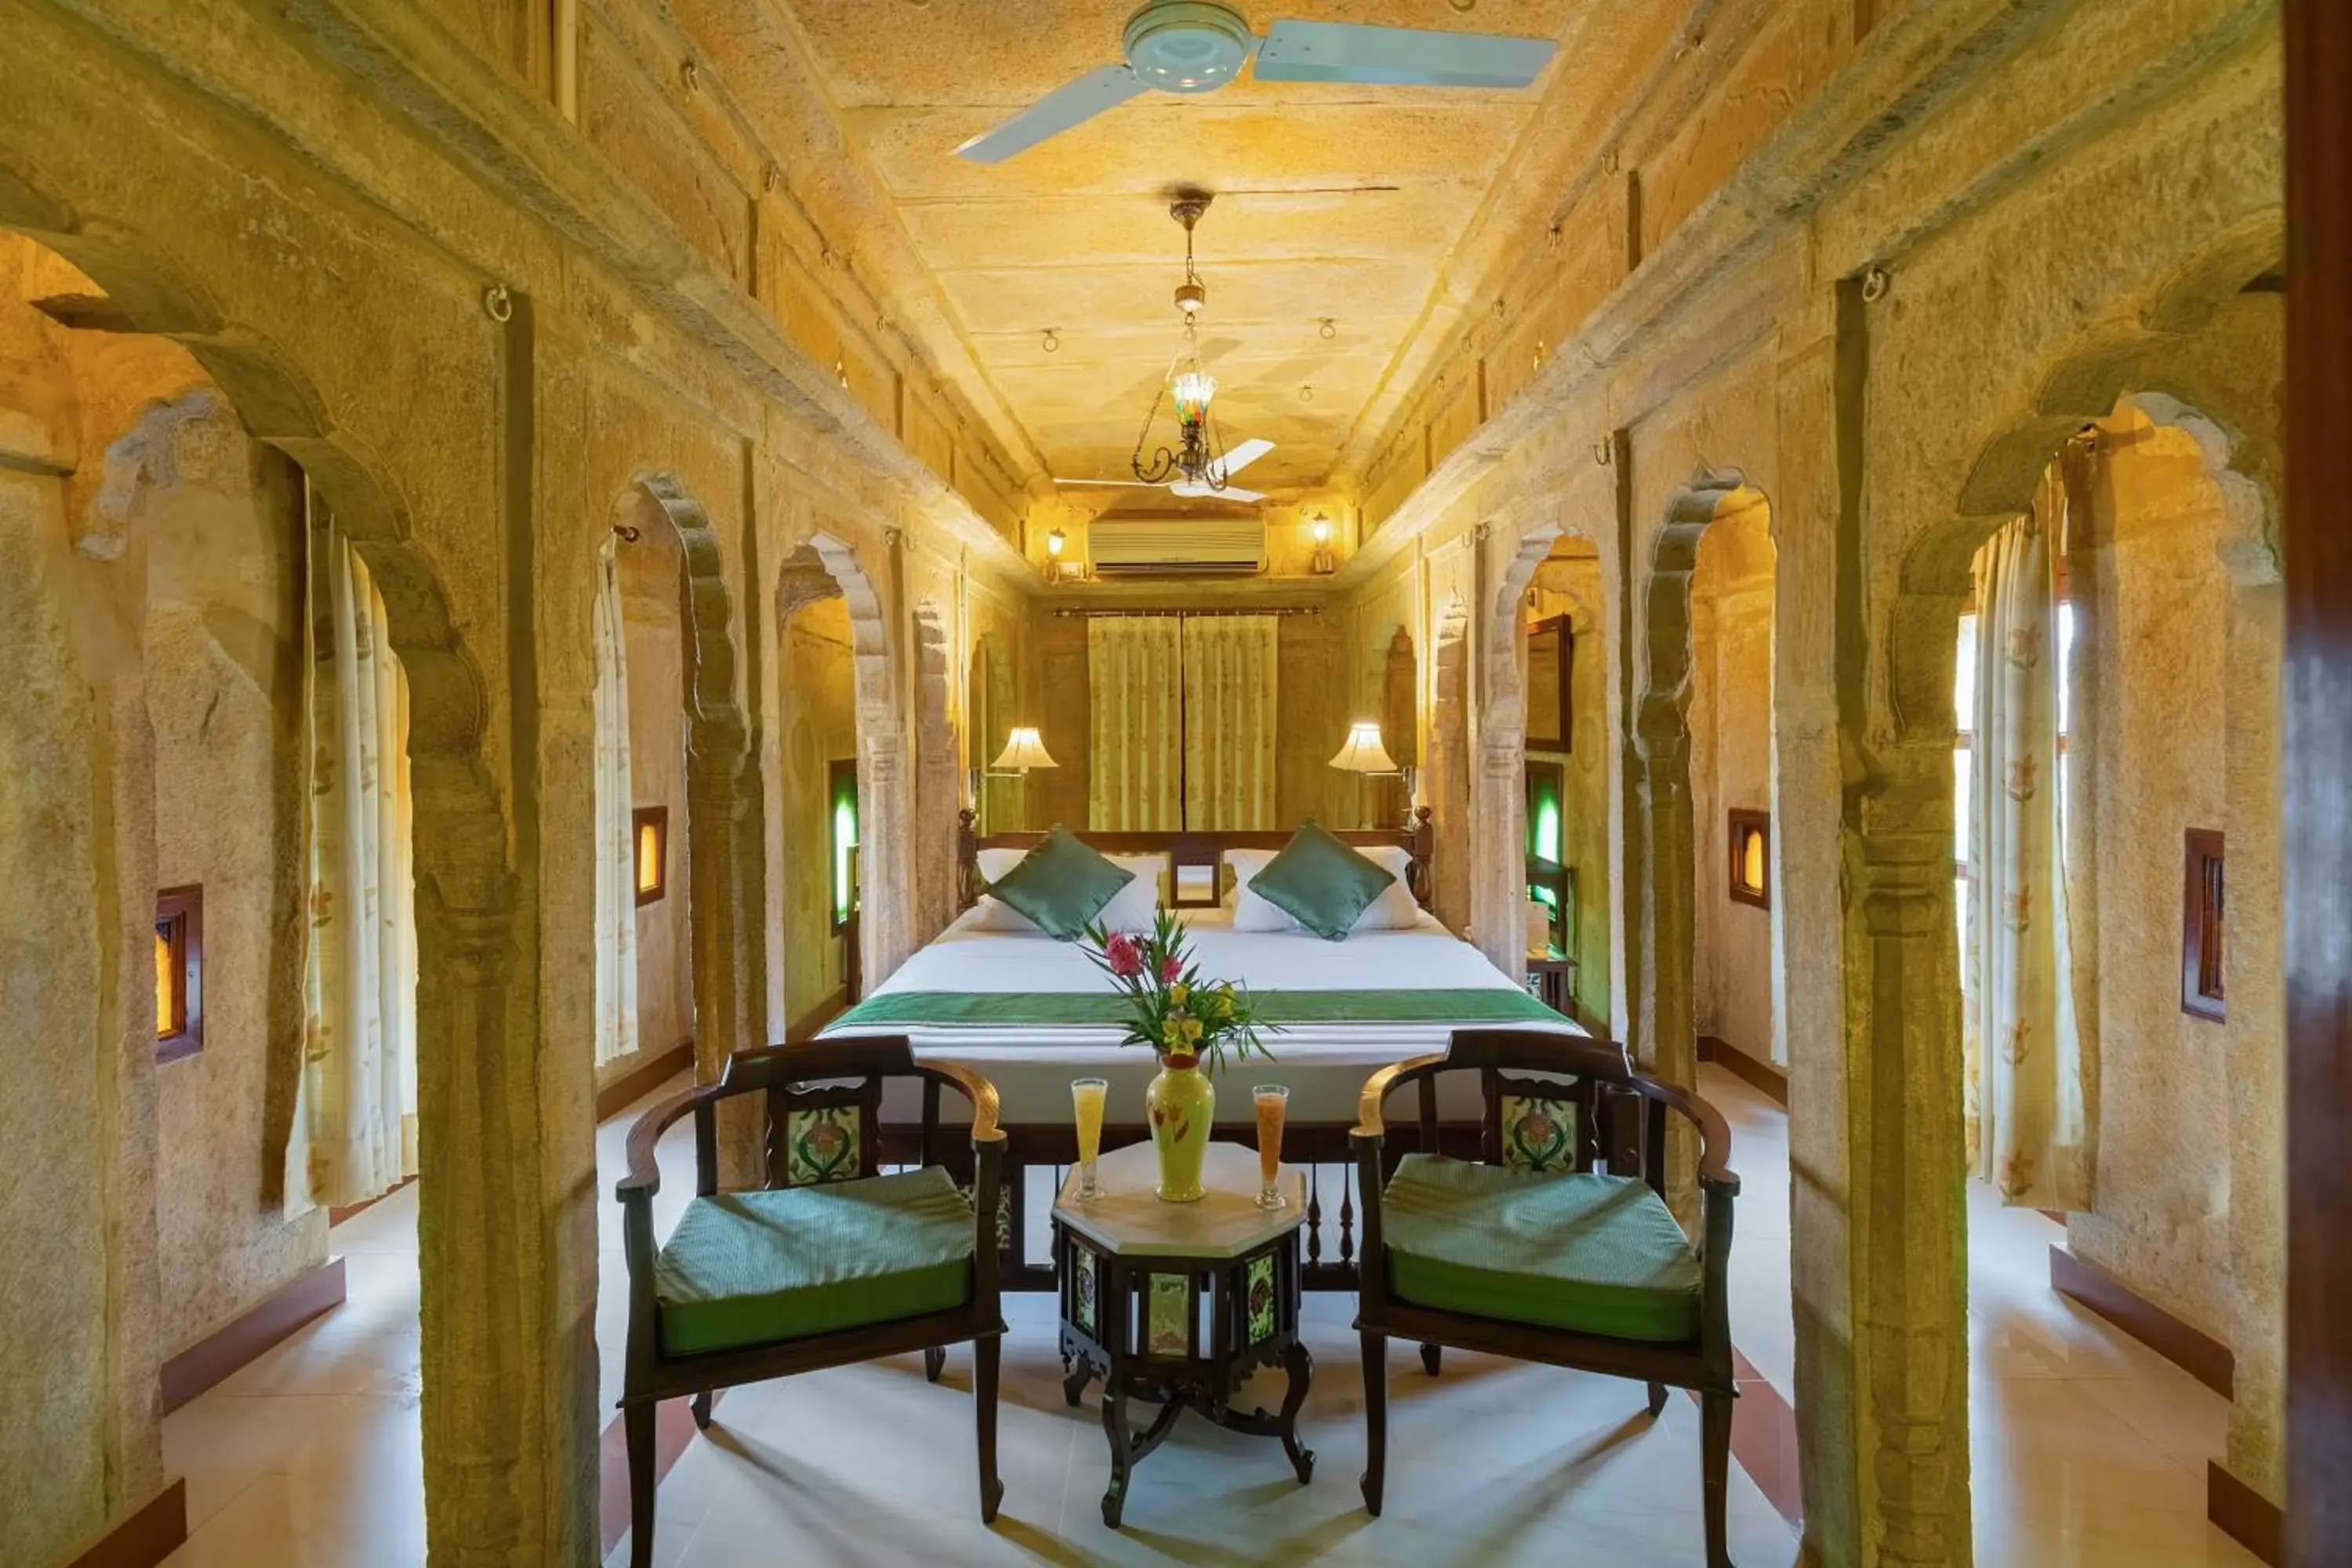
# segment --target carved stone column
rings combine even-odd
[[[1880,755],[1884,787],[1861,798],[1849,861],[1857,878],[1847,917],[1847,1131],[1853,1172],[1848,1231],[1853,1296],[1854,1423],[1859,1518],[1865,1523],[1864,1561],[1911,1568],[1940,1568],[1971,1562],[1967,1421],[1966,1214],[1959,1085],[1962,1067],[1951,866],[1951,787],[1949,743],[1930,739],[1899,744]]]
[[[485,1568],[576,1560],[593,1553],[593,1293],[567,1289],[563,1261],[595,1258],[592,1190],[556,1200],[549,1191],[533,990],[535,939],[519,925],[514,882],[478,858],[462,879],[436,873],[483,844],[460,834],[436,842],[419,834],[419,849],[440,864],[419,866],[420,1192],[423,1426],[429,1555],[435,1563]],[[463,903],[444,895],[453,881],[464,886]]]

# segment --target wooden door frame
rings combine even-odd
[[[2288,208],[2288,400],[2284,784],[2284,841],[2296,847],[2286,862],[2288,1471],[2286,1489],[2286,1562],[2298,1568],[2352,1563],[2352,10],[2343,0],[2288,0],[2284,8]]]

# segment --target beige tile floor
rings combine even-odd
[[[1049,1300],[1012,1299],[1002,1415],[1005,1506],[992,1532],[978,1524],[972,1468],[968,1352],[952,1352],[943,1384],[927,1385],[913,1357],[734,1391],[710,1439],[691,1445],[661,1490],[656,1560],[663,1564],[984,1563],[1691,1563],[1700,1558],[1696,1407],[1677,1397],[1655,1428],[1639,1417],[1641,1392],[1613,1381],[1450,1354],[1443,1378],[1429,1381],[1405,1349],[1393,1355],[1389,1508],[1378,1521],[1363,1514],[1354,1486],[1362,1460],[1360,1376],[1344,1300],[1311,1298],[1306,1330],[1319,1369],[1303,1424],[1319,1461],[1312,1486],[1294,1485],[1275,1445],[1223,1434],[1192,1419],[1137,1470],[1121,1533],[1105,1531],[1097,1508],[1108,1471],[1093,1402],[1076,1413],[1062,1405]],[[2227,1406],[2188,1377],[2047,1288],[2046,1249],[2059,1229],[2037,1215],[2002,1210],[1970,1192],[1973,1468],[1978,1562],[2010,1568],[2213,1568],[2255,1562],[2203,1521],[2204,1463],[2220,1450]],[[192,1536],[171,1563],[268,1568],[411,1568],[424,1562],[419,1454],[415,1189],[337,1227],[333,1242],[350,1267],[351,1301],[164,1421],[166,1468],[187,1479]],[[1760,1373],[1792,1394],[1785,1117],[1736,1079],[1707,1068],[1703,1087],[1734,1124],[1735,1163],[1744,1178],[1734,1270],[1735,1336]],[[1786,1568],[1795,1537],[1744,1474],[1734,1472],[1733,1552],[1744,1568]],[[614,1391],[621,1292],[605,1290],[598,1317],[605,1397]],[[667,1226],[690,1187],[688,1146],[672,1139],[658,1224]],[[626,1115],[599,1131],[600,1187],[616,1171]],[[618,1279],[617,1210],[603,1204],[604,1271]]]

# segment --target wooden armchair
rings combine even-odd
[[[1386,1454],[1388,1337],[1418,1341],[1430,1374],[1436,1375],[1444,1345],[1645,1381],[1651,1415],[1663,1412],[1668,1384],[1698,1391],[1702,1411],[1705,1529],[1709,1568],[1728,1568],[1726,1510],[1731,1401],[1737,1396],[1727,1310],[1727,1268],[1738,1180],[1727,1167],[1729,1134],[1718,1113],[1695,1096],[1637,1073],[1613,1042],[1508,1030],[1454,1032],[1447,1052],[1400,1062],[1373,1075],[1361,1091],[1359,1125],[1352,1131],[1362,1195],[1362,1258],[1359,1319],[1366,1393],[1369,1462],[1360,1485],[1370,1512],[1381,1512]],[[1384,1158],[1383,1101],[1408,1083],[1419,1088],[1420,1150],[1438,1149],[1436,1078],[1446,1071],[1475,1071],[1483,1079],[1485,1111],[1477,1162],[1415,1152],[1393,1163]],[[1704,1225],[1695,1249],[1664,1204],[1667,1111],[1696,1124]]]
[[[917,1064],[904,1036],[779,1047],[735,1054],[719,1083],[690,1089],[644,1114],[628,1133],[628,1171],[614,1191],[624,1207],[630,1312],[623,1398],[632,1500],[634,1568],[650,1564],[655,1515],[655,1415],[658,1400],[691,1394],[697,1425],[709,1427],[714,1389],[920,1350],[929,1379],[940,1376],[947,1344],[972,1341],[981,1513],[992,1521],[1002,1496],[995,1446],[1000,1335],[998,1210],[1003,1144],[995,1088],[979,1076],[942,1064]],[[740,1095],[764,1096],[764,1187],[721,1194],[718,1182],[718,1105]],[[665,1130],[690,1112],[695,1117],[698,1193],[666,1244],[655,1244],[652,1201],[660,1183],[655,1149]],[[923,1106],[917,1168],[884,1175],[878,1110],[884,1079],[921,1079]],[[971,1192],[961,1193],[942,1163],[940,1094],[944,1086],[971,1101]]]

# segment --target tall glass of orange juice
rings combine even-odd
[[[1097,1171],[1108,1082],[1099,1077],[1073,1079],[1072,1089],[1080,1173],[1079,1194],[1082,1201],[1091,1201],[1097,1193]]]
[[[1262,1182],[1261,1191],[1256,1201],[1259,1207],[1272,1209],[1285,1205],[1277,1183],[1284,1127],[1286,1114],[1287,1087],[1280,1085],[1257,1085],[1253,1089]]]

